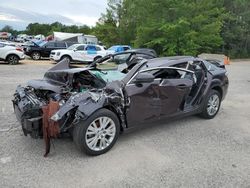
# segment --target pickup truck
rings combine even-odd
[[[25,49],[25,53],[26,55],[31,57],[34,60],[38,60],[42,58],[40,57],[49,57],[52,50],[61,49],[65,49],[74,44],[76,43],[71,42],[53,41],[48,42],[44,41],[44,42],[35,45],[29,46],[26,48]]]

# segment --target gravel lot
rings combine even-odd
[[[0,64],[0,181],[0,187],[116,187],[216,187],[250,187],[250,71],[250,61],[236,61],[226,68],[229,70],[230,86],[228,94],[217,117],[212,120],[204,120],[195,116],[160,125],[153,125],[142,130],[122,135],[112,150],[106,154],[96,157],[89,157],[77,150],[70,138],[59,139],[54,141],[55,148],[53,148],[48,158],[44,158],[44,145],[43,140],[36,140],[23,136],[22,132],[13,112],[11,101],[13,92],[18,84],[23,84],[30,79],[41,78],[45,71],[53,65],[49,61],[34,62],[25,60],[22,64],[14,66]]]

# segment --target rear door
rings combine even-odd
[[[92,62],[97,55],[97,50],[95,46],[93,45],[87,45],[85,51],[85,55],[86,53],[85,57],[87,61]]]
[[[57,42],[55,48],[58,49],[66,49],[66,43],[64,42]]]
[[[50,52],[55,49],[56,49],[56,47],[55,42],[49,42],[45,44],[42,51],[41,52],[43,57],[49,57],[50,56]]]

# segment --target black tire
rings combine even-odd
[[[60,61],[65,60],[68,62],[71,62],[72,60],[72,58],[70,56],[66,55],[65,55],[61,57]]]
[[[90,155],[94,156],[103,154],[110,150],[113,146],[118,138],[120,131],[120,125],[119,120],[116,114],[109,110],[105,109],[100,109],[93,113],[88,119],[84,121],[80,121],[79,123],[75,125],[73,132],[73,139],[77,147],[80,151],[82,151],[88,155]],[[92,122],[93,122],[99,118],[101,117],[107,117],[114,121],[115,127],[115,134],[112,141],[110,143],[107,147],[101,150],[97,151],[94,150],[89,147],[86,140],[86,134],[88,129]]]
[[[19,63],[19,57],[17,55],[11,54],[12,55],[8,55],[7,60],[7,62],[11,65],[15,65]]]
[[[94,58],[94,62],[95,61],[99,59],[103,57],[100,56],[98,56]]]
[[[220,110],[221,102],[221,98],[222,98],[220,93],[216,90],[214,90],[212,89],[206,99],[205,104],[203,108],[203,110],[201,114],[199,115],[203,118],[207,119],[211,119],[215,117],[219,111]],[[209,100],[210,100],[212,96],[217,96],[219,101],[218,104],[218,109],[213,113],[212,114],[210,113],[209,112],[208,108],[209,104]]]
[[[41,59],[41,55],[40,52],[34,51],[33,53],[32,51],[31,58],[34,60],[40,60]]]

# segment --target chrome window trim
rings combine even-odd
[[[141,70],[134,74],[130,79],[126,85],[126,86],[131,85],[133,84],[129,83],[137,76],[137,74],[144,72],[151,71],[151,70],[164,69],[171,69],[178,70],[191,73],[192,74],[194,74],[194,71],[191,71],[186,69],[174,67],[157,67],[153,68],[149,68],[144,70]]]

